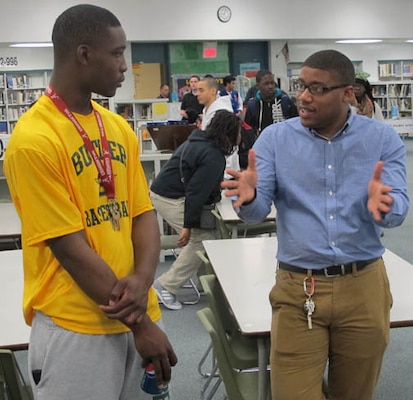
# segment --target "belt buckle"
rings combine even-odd
[[[336,265],[341,268],[341,273],[335,274],[329,274],[328,272],[328,268],[323,268],[325,277],[330,278],[342,276],[346,274],[345,269],[345,264],[339,264],[341,265]]]

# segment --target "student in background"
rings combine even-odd
[[[236,78],[231,75],[227,75],[229,76],[225,76],[223,80],[224,88],[219,92],[219,96],[230,96],[232,105],[233,111],[237,116],[241,116],[243,109],[243,102],[241,97],[237,91],[235,89]]]
[[[203,250],[202,240],[216,239],[216,229],[204,229],[201,224],[201,214],[203,206],[215,203],[221,200],[220,183],[223,178],[225,166],[225,156],[230,155],[240,139],[240,119],[230,111],[222,110],[217,110],[204,132],[198,129],[193,131],[186,142],[178,148],[156,177],[151,187],[151,198],[156,209],[167,223],[179,233],[179,239],[177,245],[182,248],[178,257],[168,270],[155,281],[154,286],[159,299],[168,309],[177,310],[182,309],[182,304],[176,300],[176,293],[183,284],[196,273],[203,263],[196,254],[197,250]]]
[[[201,129],[204,130],[206,129],[214,115],[216,111],[221,110],[233,111],[230,97],[225,96],[223,97],[217,96],[219,87],[218,83],[215,78],[207,77],[201,80],[198,84],[198,88],[197,92],[198,102],[203,106],[202,115],[202,122]]]
[[[198,101],[197,94],[197,86],[200,79],[198,75],[192,75],[189,80],[190,92],[186,93],[183,97],[181,104],[181,108],[180,113],[182,117],[182,120],[186,121],[190,123],[195,123],[200,116],[201,118],[203,107]]]
[[[170,91],[169,86],[165,84],[162,84],[160,88],[160,94],[156,97],[159,99],[168,99],[169,101],[169,97]]]
[[[322,382],[327,362],[330,399],[372,399],[380,371],[384,352],[389,340],[391,294],[382,255],[385,250],[380,238],[382,228],[393,228],[401,225],[409,210],[407,190],[404,144],[392,126],[351,113],[349,105],[352,98],[355,79],[354,67],[349,58],[334,50],[323,50],[313,54],[304,61],[299,77],[297,96],[299,117],[269,126],[261,133],[250,152],[248,169],[242,172],[228,171],[235,179],[220,184],[227,189],[226,196],[238,196],[233,208],[240,207],[240,218],[249,223],[256,223],[268,216],[272,202],[277,207],[278,265],[275,285],[270,294],[272,309],[271,344],[271,381],[273,398],[285,400],[308,399],[323,399]]]
[[[384,120],[383,115],[381,109],[379,105],[375,100],[372,94],[372,90],[369,81],[361,78],[356,78],[354,88],[354,96],[352,100],[351,104],[354,108],[357,114],[366,116],[370,118],[374,118],[380,120]]]
[[[289,96],[279,88],[272,73],[267,70],[260,70],[257,74],[256,79],[258,87],[258,91],[255,98],[251,98],[248,102],[245,118],[245,122],[252,127],[258,136],[264,128],[272,124],[294,117],[298,115],[296,106]]]
[[[67,399],[116,400],[132,399],[149,400],[149,396],[140,389],[144,368],[149,362],[154,365],[158,384],[170,381],[171,368],[178,360],[162,328],[161,313],[152,284],[159,258],[160,247],[158,223],[148,193],[145,176],[139,160],[139,145],[135,134],[124,119],[90,100],[92,92],[111,98],[122,84],[127,67],[124,55],[127,44],[125,33],[118,19],[106,9],[91,5],[77,5],[66,10],[57,19],[53,28],[54,66],[48,90],[17,122],[5,156],[4,170],[13,200],[22,222],[22,245],[24,257],[24,314],[27,324],[32,325],[29,349],[29,376],[36,400]]]
[[[233,112],[230,96],[218,96],[218,92],[219,86],[217,81],[213,78],[208,77],[201,80],[198,84],[198,100],[204,107],[202,117],[201,129],[205,130],[218,110],[225,110]],[[240,164],[239,160],[238,147],[235,147],[233,152],[226,157],[226,168],[230,168],[238,170],[240,169]]]

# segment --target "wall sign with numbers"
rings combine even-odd
[[[17,56],[1,56],[0,54],[0,67],[12,67],[17,66],[19,65],[19,61]]]

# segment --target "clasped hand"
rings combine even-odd
[[[118,280],[113,289],[110,296],[109,305],[101,305],[100,307],[106,314],[108,318],[120,320],[131,329],[134,336],[135,347],[142,358],[142,363],[145,367],[149,362],[154,365],[157,382],[160,386],[169,383],[171,376],[171,367],[177,363],[177,357],[165,333],[154,323],[150,319],[146,313],[148,297],[148,292],[138,275],[135,274]]]

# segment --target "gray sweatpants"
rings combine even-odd
[[[52,320],[42,313],[36,312],[32,326],[29,349],[29,374],[34,394],[35,400],[148,400],[153,398],[139,389],[144,370],[141,366],[142,359],[135,348],[132,332],[118,334],[100,335],[82,334],[66,330],[54,324]],[[157,323],[163,329],[162,320]],[[34,376],[38,383],[34,382]]]

